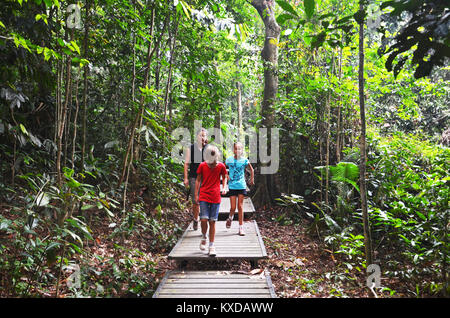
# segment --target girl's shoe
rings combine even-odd
[[[240,226],[239,229],[239,235],[241,236],[245,236],[245,232],[243,226]]]
[[[207,245],[206,239],[202,239],[200,243],[200,250],[206,250],[206,243]]]
[[[210,246],[209,249],[209,256],[216,256],[216,251],[214,246]]]
[[[232,218],[228,217],[227,221],[226,222],[226,227],[228,230],[231,226],[232,220]]]

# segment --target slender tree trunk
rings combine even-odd
[[[242,101],[242,97],[241,84],[239,80],[239,74],[236,81],[237,97],[236,95],[237,111],[237,118],[238,134],[238,138],[242,143],[243,133],[243,116]],[[237,42],[235,47],[236,53],[236,67],[238,74],[240,69],[239,64],[239,54],[238,50],[239,48]]]
[[[76,82],[75,95],[75,106],[76,108],[74,118],[74,126],[72,144],[72,168],[74,171],[75,167],[75,158],[76,144],[77,134],[78,120],[79,108],[78,91],[79,83],[78,78]]]
[[[325,164],[326,168],[325,170],[326,174],[325,179],[325,203],[328,207],[329,203],[329,176],[330,154],[330,150],[331,128],[331,87],[330,87],[327,98],[326,103],[326,114],[327,112],[326,119],[327,123],[326,124],[326,143]],[[330,79],[334,75],[335,63],[335,59],[334,50],[332,50],[332,63]]]
[[[169,102],[169,96],[172,86],[172,78],[173,66],[175,53],[177,34],[178,32],[179,18],[177,13],[175,20],[176,19],[173,36],[171,40],[170,57],[169,70],[166,87],[164,102],[164,122],[166,122],[167,107]]]
[[[251,4],[258,12],[265,26],[265,42],[261,54],[262,60],[264,67],[264,90],[263,99],[261,107],[261,117],[262,115],[261,127],[265,127],[270,131],[274,124],[274,113],[273,106],[275,102],[278,89],[278,77],[277,73],[278,63],[278,43],[281,30],[275,19],[274,6],[274,1],[268,0],[252,0]],[[254,201],[262,205],[270,204],[275,196],[277,195],[277,191],[274,187],[274,179],[272,174],[260,175],[258,186],[254,196],[258,199]]]
[[[364,238],[366,259],[367,265],[369,265],[373,263],[370,229],[368,214],[366,180],[366,164],[367,160],[366,149],[366,121],[365,117],[364,82],[364,18],[359,23],[359,92],[360,114],[361,123],[360,146],[360,182],[361,204],[363,223]],[[362,0],[360,0],[360,10],[361,12],[365,10]]]
[[[83,105],[82,112],[82,135],[81,158],[81,166],[80,168],[82,172],[84,170],[84,166],[86,150],[86,132],[87,126],[86,128],[87,118],[87,101],[88,83],[89,69],[88,65],[84,65],[84,70]],[[88,44],[88,40],[90,24],[90,16],[91,0],[86,0],[86,20],[84,24],[85,26],[85,31],[83,45],[83,56],[87,60],[89,51]]]
[[[121,177],[119,181],[119,185],[123,182],[126,175],[126,171],[129,167],[128,162],[129,157],[131,157],[130,160],[131,162],[133,153],[132,151],[135,135],[135,131],[138,125],[144,105],[145,99],[145,95],[141,93],[139,108],[135,117],[135,119],[130,132],[130,137],[128,141],[128,145],[123,164]],[[148,50],[146,60],[146,70],[145,70],[143,86],[144,88],[148,86],[148,81],[150,70],[151,59],[154,49],[152,52],[152,46],[154,26],[155,8],[152,8],[152,12],[150,32],[150,40],[148,44]],[[133,106],[134,109],[134,103]]]
[[[61,162],[61,158],[63,149],[63,144],[62,144],[65,128],[67,116],[68,106],[71,87],[71,58],[68,56],[66,56],[66,68],[65,95],[65,99],[64,104],[60,113],[60,118],[58,126],[57,143],[57,152],[56,167],[58,186],[61,187],[62,185]],[[71,40],[73,40],[73,29],[71,32]]]
[[[336,144],[336,161],[339,163],[341,159],[341,144],[342,146],[341,139],[341,110],[342,98],[339,93],[338,101],[337,116],[337,123]],[[339,85],[341,85],[342,73],[342,47],[340,47],[339,50],[339,73],[338,77],[339,81]],[[343,41],[341,39],[341,45]]]
[[[145,99],[145,95],[141,94],[139,106],[134,122],[131,127],[130,137],[128,143],[127,150],[124,159],[123,163],[121,176],[119,181],[118,186],[123,182],[126,175],[128,164],[129,159],[133,154],[132,150],[134,141],[136,128],[137,128],[144,105]],[[156,50],[156,48],[162,37],[165,29],[167,25],[169,16],[167,16],[156,46],[152,49],[152,41],[150,41],[148,47],[148,51],[146,61],[146,70],[144,76],[143,88],[148,85],[151,61],[152,57]],[[151,35],[153,35],[154,21],[155,9],[153,8],[152,12],[152,16]]]

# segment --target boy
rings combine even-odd
[[[190,189],[190,194],[193,206],[193,229],[195,232],[198,228],[199,208],[198,200],[196,201],[194,192],[195,188],[195,183],[197,176],[197,170],[200,163],[204,161],[203,152],[207,143],[207,130],[204,128],[202,128],[197,131],[196,136],[196,143],[190,145],[190,147],[186,149],[186,154],[184,168],[184,185]]]
[[[202,236],[200,244],[200,250],[206,250],[206,233],[208,229],[208,219],[209,221],[209,256],[216,256],[216,252],[214,244],[215,234],[215,223],[218,218],[219,208],[221,200],[220,189],[220,178],[222,175],[223,185],[223,189],[226,189],[227,179],[227,173],[224,163],[218,162],[219,154],[217,147],[209,145],[205,148],[204,155],[205,161],[200,164],[197,171],[197,177],[195,185],[195,196],[200,205],[200,216]],[[227,190],[222,190],[222,194],[226,193]]]
[[[240,142],[236,142],[233,147],[234,155],[235,156],[227,158],[225,162],[227,167],[229,168],[229,183],[230,209],[230,215],[226,222],[226,228],[230,228],[236,208],[236,197],[238,201],[239,235],[244,236],[245,234],[243,226],[243,202],[244,198],[247,194],[246,191],[245,170],[247,166],[250,171],[250,185],[254,185],[254,171],[252,166],[246,158],[242,158],[243,146]]]

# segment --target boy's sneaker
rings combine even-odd
[[[216,256],[216,251],[214,246],[210,246],[209,249],[209,256]]]
[[[239,229],[239,235],[241,236],[245,236],[245,232],[243,226],[240,226]]]
[[[206,239],[202,239],[200,243],[200,250],[206,250],[206,243],[207,245]]]
[[[226,227],[228,230],[231,226],[232,220],[232,218],[228,217],[227,221],[226,222]]]
[[[198,227],[198,220],[193,220],[193,230],[196,231],[197,231]]]

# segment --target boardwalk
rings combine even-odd
[[[158,298],[263,298],[276,297],[271,281],[269,273],[264,272],[260,275],[254,275],[223,271],[169,271],[161,282],[153,297]],[[227,229],[224,221],[216,222],[215,244],[217,255],[211,258],[206,251],[200,250],[201,233],[200,226],[198,230],[194,231],[192,221],[168,256],[169,259],[177,261],[179,265],[191,260],[247,260],[251,262],[252,267],[256,267],[258,260],[267,258],[267,253],[257,223],[253,221],[244,221],[245,236],[238,236],[238,230],[239,226],[238,221],[233,221],[231,228]],[[230,209],[230,199],[225,197],[221,203],[219,214],[227,216]],[[251,198],[245,198],[243,210],[246,215],[255,211]]]
[[[238,236],[238,222],[234,221],[230,229],[227,229],[223,220],[216,223],[216,232],[215,243],[217,255],[214,259],[244,259],[254,261],[268,257],[256,221],[251,221],[244,222],[245,236]],[[200,229],[196,231],[192,231],[192,222],[179,241],[170,253],[168,258],[180,261],[187,260],[199,260],[211,258],[206,251],[201,251],[199,248],[201,237],[201,233]]]
[[[260,275],[252,275],[227,271],[191,271],[187,272],[177,271],[172,271],[167,273],[153,297],[156,298],[256,298],[271,298],[276,296],[268,273],[264,272]]]
[[[222,220],[227,218],[229,214],[230,210],[230,198],[228,197],[222,197],[221,202],[219,209],[219,220]],[[250,198],[246,197],[245,199],[244,197],[243,208],[244,216],[247,217],[252,215],[255,211],[255,209],[252,202]],[[237,206],[236,208],[234,218],[234,219],[238,219]]]

